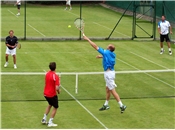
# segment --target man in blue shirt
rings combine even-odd
[[[121,112],[122,114],[125,111],[126,107],[122,102],[121,103],[120,97],[114,88],[118,86],[115,83],[115,74],[114,67],[115,63],[116,55],[114,52],[115,48],[115,46],[111,44],[109,44],[106,50],[100,47],[99,47],[87,37],[83,34],[85,40],[87,40],[93,48],[97,50],[101,55],[98,55],[97,58],[101,58],[103,59],[102,63],[103,61],[104,76],[106,84],[106,100],[103,106],[99,109],[100,111],[104,110],[108,110],[110,108],[108,104],[110,98],[110,94],[112,94],[117,101],[120,106]]]
[[[161,49],[160,54],[163,54],[164,51],[163,46],[164,38],[166,40],[168,47],[169,55],[172,55],[172,53],[170,45],[170,40],[168,35],[169,33],[172,34],[172,28],[169,22],[170,21],[165,20],[165,16],[163,14],[160,22],[159,20],[158,27],[158,31],[160,35],[160,45]]]

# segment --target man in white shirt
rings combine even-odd
[[[14,4],[17,6],[18,12],[17,14],[19,17],[20,13],[21,0],[16,0],[18,1]]]
[[[159,20],[158,27],[158,31],[160,35],[160,45],[161,49],[160,54],[163,54],[164,51],[163,46],[164,38],[166,40],[168,47],[169,51],[169,55],[172,55],[172,53],[170,45],[170,40],[168,35],[169,33],[172,34],[172,28],[169,22],[170,21],[165,20],[165,16],[163,14],[160,22]]]

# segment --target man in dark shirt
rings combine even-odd
[[[6,43],[5,41],[6,47],[6,53],[5,58],[6,62],[4,66],[5,67],[9,66],[8,65],[8,56],[11,55],[13,56],[14,68],[15,69],[17,69],[16,62],[16,47],[18,43],[18,41],[17,37],[13,35],[14,33],[14,31],[12,30],[9,31],[9,36],[6,37]]]

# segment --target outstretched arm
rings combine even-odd
[[[84,39],[88,41],[94,49],[98,50],[99,47],[87,37],[84,35]]]

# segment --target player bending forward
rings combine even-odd
[[[108,110],[110,107],[109,108],[108,104],[110,97],[111,92],[112,94],[117,101],[120,107],[121,111],[122,114],[125,111],[126,107],[121,101],[119,96],[115,89],[116,86],[117,88],[117,85],[115,83],[115,74],[114,67],[115,63],[116,55],[114,52],[115,48],[114,45],[110,44],[108,45],[106,50],[102,49],[104,48],[99,47],[87,37],[84,34],[84,39],[88,41],[92,47],[98,51],[101,55],[98,55],[97,58],[102,58],[103,60],[103,67],[105,72],[104,73],[104,77],[106,84],[106,100],[103,106],[99,109],[100,111],[104,110]]]
[[[45,81],[44,96],[46,99],[49,105],[46,108],[44,116],[41,122],[41,123],[46,124],[47,124],[47,116],[50,111],[50,110],[53,105],[53,109],[48,123],[48,127],[56,126],[58,125],[53,123],[53,119],[56,114],[58,106],[58,99],[57,92],[59,95],[60,91],[60,80],[58,76],[57,76],[55,72],[56,68],[56,64],[55,62],[51,62],[49,65],[50,71],[46,73],[45,77]]]

